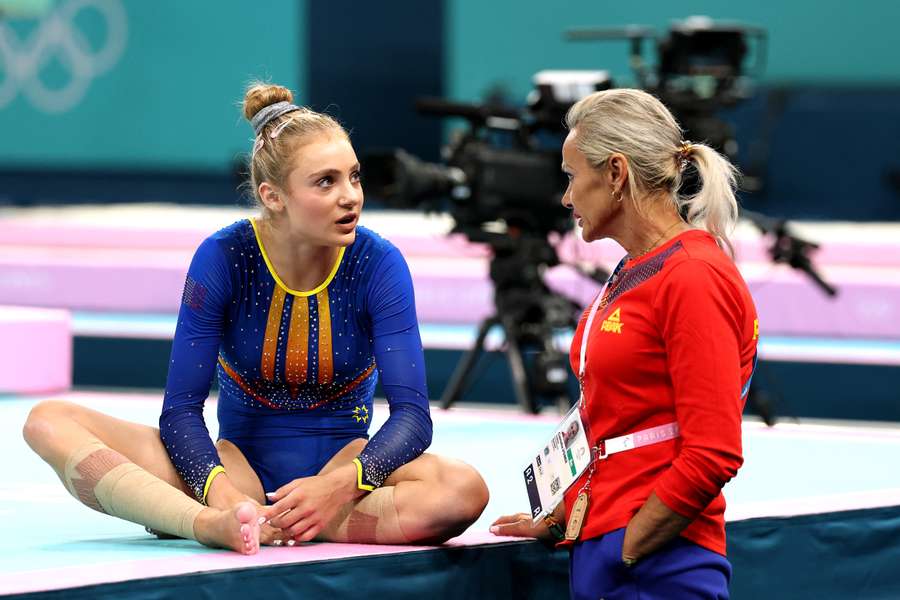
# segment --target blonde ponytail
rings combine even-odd
[[[738,217],[738,207],[735,193],[738,171],[726,158],[705,144],[692,143],[687,146],[689,156],[697,169],[700,185],[699,191],[690,196],[676,198],[679,208],[686,207],[686,219],[690,224],[704,229],[714,236],[721,245],[728,249],[730,255],[734,257],[734,250],[730,238]]]

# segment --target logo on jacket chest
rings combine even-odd
[[[621,309],[617,308],[609,317],[602,322],[601,327],[601,332],[607,332],[621,334],[623,325],[620,313]]]

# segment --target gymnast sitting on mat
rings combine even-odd
[[[123,421],[71,403],[50,400],[34,406],[23,431],[28,444],[53,467],[73,496],[93,509],[147,526],[153,530],[252,555],[261,543],[286,544],[312,540],[369,543],[441,542],[461,533],[480,516],[489,496],[480,474],[464,463],[424,452],[432,438],[422,346],[417,325],[411,275],[396,247],[357,223],[363,202],[359,163],[345,130],[333,118],[292,104],[292,92],[280,86],[257,84],[247,89],[243,111],[257,133],[249,164],[253,193],[264,209],[261,218],[240,221],[211,235],[198,247],[188,272],[173,345],[159,429]],[[201,412],[216,370],[220,386],[218,405],[219,441],[213,445]],[[391,411],[384,425],[368,440],[375,385],[379,374]]]

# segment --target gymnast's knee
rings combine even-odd
[[[33,450],[40,454],[42,449],[54,438],[56,430],[56,424],[65,419],[71,418],[72,409],[77,405],[68,402],[57,400],[46,400],[38,403],[31,410],[23,427],[23,438]]]
[[[476,521],[485,509],[489,499],[489,491],[481,475],[470,465],[457,461],[453,461],[447,465],[441,474],[441,484],[445,491],[449,512],[461,526],[467,527]]]

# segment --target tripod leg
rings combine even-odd
[[[533,393],[528,382],[522,351],[516,335],[516,329],[513,327],[506,328],[507,342],[506,353],[512,376],[515,394],[520,405],[525,412],[532,414],[537,414],[538,410]]]
[[[500,322],[497,316],[492,316],[482,321],[474,344],[460,360],[441,397],[441,408],[448,409],[458,400],[464,391],[466,382],[475,364],[483,349],[485,339],[491,328]]]

